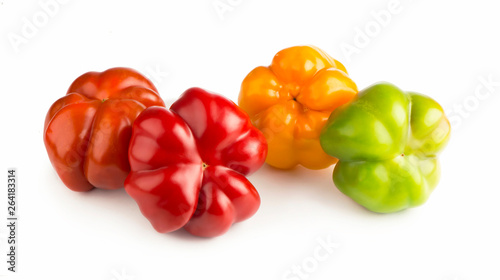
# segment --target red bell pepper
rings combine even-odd
[[[262,133],[252,126],[248,116],[231,101],[223,97],[198,88],[190,88],[170,108],[152,107],[145,109],[134,122],[129,152],[131,171],[125,182],[125,189],[130,196],[135,199],[143,214],[157,231],[162,233],[174,231],[183,227],[192,234],[205,237],[217,236],[226,232],[233,223],[247,219],[255,213],[260,205],[260,198],[255,188],[245,177],[258,169],[264,163],[267,153],[267,144]]]
[[[130,169],[127,156],[132,124],[139,113],[149,106],[165,106],[153,84],[146,78],[134,70],[127,68],[113,68],[101,73],[97,72],[89,72],[82,75],[73,82],[66,95],[55,102],[47,113],[44,126],[44,141],[50,161],[64,184],[73,191],[88,191],[94,188],[113,189],[122,188]]]

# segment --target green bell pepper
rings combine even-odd
[[[369,210],[382,213],[394,212],[423,204],[427,199],[439,181],[440,171],[437,155],[445,146],[449,139],[451,128],[442,108],[436,101],[422,94],[403,91],[390,83],[378,83],[363,90],[350,102],[336,109],[330,116],[322,131],[320,138],[321,145],[326,153],[339,159],[333,173],[333,180],[339,190]]]

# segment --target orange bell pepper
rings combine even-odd
[[[318,48],[310,46],[296,46],[279,51],[269,67],[259,66],[252,70],[242,82],[239,98],[239,106],[248,113],[254,125],[263,132],[268,142],[268,153],[266,161],[269,165],[283,169],[288,169],[300,164],[309,169],[323,169],[335,163],[338,160],[326,154],[321,147],[319,140],[320,133],[328,118],[333,110],[351,100],[358,92],[356,84],[350,79],[344,66],[339,62]]]

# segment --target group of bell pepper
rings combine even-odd
[[[88,191],[94,188],[107,189],[123,188],[137,203],[142,213],[158,232],[165,233],[183,228],[192,234],[205,237],[217,236],[226,232],[232,224],[250,218],[260,207],[259,193],[246,177],[257,170],[265,163],[280,169],[291,169],[299,164],[310,169],[324,169],[334,164],[333,181],[339,190],[369,210],[383,213],[394,212],[423,204],[438,183],[440,173],[437,155],[445,147],[450,135],[450,125],[440,105],[428,96],[413,92],[405,92],[390,83],[378,83],[359,91],[342,64],[318,48],[310,46],[297,46],[282,50],[275,55],[270,66],[254,68],[243,80],[237,105],[227,98],[199,88],[188,89],[167,109],[156,88],[146,77],[129,68],[114,68],[101,72],[88,72],[79,77],[71,84],[66,95],[55,102],[47,114],[44,127],[44,141],[50,161],[64,184],[73,191]]]

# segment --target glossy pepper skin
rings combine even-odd
[[[309,46],[297,46],[282,50],[276,54],[270,66],[266,67],[261,66],[254,69],[248,74],[242,83],[239,98],[239,106],[249,114],[253,124],[263,132],[268,142],[269,152],[266,162],[270,165],[282,169],[289,169],[299,164],[311,169],[320,169],[325,168],[335,163],[336,159],[328,155],[322,150],[319,140],[320,133],[330,114],[334,109],[352,99],[357,94],[357,88],[354,82],[350,79],[344,66],[340,63],[318,48]]]
[[[260,198],[255,188],[245,177],[260,168],[264,162],[267,152],[267,145],[261,132],[252,125],[246,113],[242,111],[230,100],[199,88],[190,88],[169,109],[154,106],[143,111],[134,123],[129,153],[129,158],[132,171],[125,182],[125,189],[130,196],[135,199],[143,214],[157,231],[162,233],[174,231],[183,227],[191,234],[204,237],[218,236],[226,232],[232,224],[250,218],[260,206]]]
[[[127,68],[113,68],[102,72],[89,72],[82,75],[75,80],[69,88],[66,95],[55,102],[47,113],[44,126],[44,142],[50,161],[61,179],[70,190],[82,192],[91,190],[95,187],[105,189],[117,189],[123,187],[125,179],[130,170],[127,154],[133,122],[140,112],[150,106],[165,106],[153,84],[146,78],[134,70]]]
[[[411,92],[404,92],[392,84],[386,83],[378,83],[359,92],[358,96],[349,103],[340,107],[333,112],[321,135],[321,145],[327,153],[340,159],[333,172],[333,179],[339,190],[369,210],[382,213],[394,212],[423,204],[438,183],[440,175],[440,170],[437,155],[444,148],[450,137],[450,124],[441,107],[436,101],[422,94]]]

